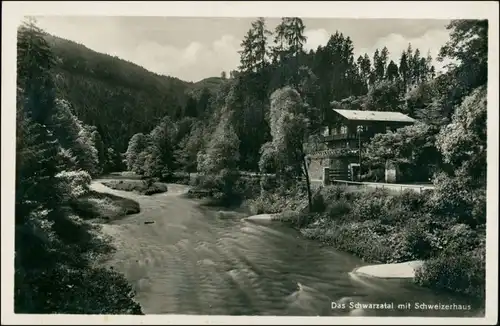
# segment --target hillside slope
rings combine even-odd
[[[74,112],[84,123],[96,126],[107,147],[111,147],[120,152],[124,152],[132,135],[139,132],[147,133],[156,126],[162,117],[168,115],[174,118],[182,116],[189,97],[199,98],[205,88],[209,92],[213,91],[222,80],[216,77],[208,78],[196,83],[186,82],[177,78],[155,74],[135,64],[116,57],[94,51],[78,43],[50,35],[45,35],[57,59],[57,65],[55,70],[58,95],[72,103]]]

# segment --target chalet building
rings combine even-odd
[[[412,124],[416,122],[413,118],[399,112],[345,110],[335,109],[331,125],[325,126],[323,131],[322,138],[328,149],[323,151],[313,153],[309,155],[309,172],[310,178],[316,180],[321,179],[328,183],[329,178],[340,180],[350,180],[354,181],[359,180],[359,172],[361,161],[359,149],[368,141],[377,134],[395,130]],[[397,167],[389,166],[386,167],[385,182],[397,182]]]

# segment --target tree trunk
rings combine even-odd
[[[308,196],[308,211],[311,212],[312,208],[312,195],[310,183],[307,166],[306,157],[307,156],[303,155],[302,163],[303,163],[304,174],[306,179],[307,192]]]

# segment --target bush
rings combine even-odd
[[[332,203],[328,204],[325,210],[325,215],[330,218],[336,220],[344,220],[349,219],[352,209],[352,204],[348,202],[348,201],[344,199],[339,199],[341,200],[335,201]]]
[[[160,183],[155,183],[153,184],[144,190],[140,192],[145,195],[150,195],[167,192],[168,191],[168,187],[166,184]]]
[[[435,180],[436,187],[430,200],[430,203],[435,213],[453,220],[459,223],[464,223],[473,226],[484,224],[486,220],[486,188],[475,188],[475,180],[468,177],[450,177],[444,174],[439,174]]]
[[[362,222],[357,222],[343,223],[336,232],[336,236],[332,240],[332,244],[338,248],[345,251],[350,252],[367,261],[375,263],[384,263],[390,261],[394,251],[387,244],[385,237],[377,234],[376,230],[377,226],[377,222],[373,221],[366,221]]]
[[[88,193],[90,184],[92,180],[90,174],[85,171],[62,171],[57,174],[56,177],[59,181],[60,187],[62,188],[62,192],[68,196],[67,200],[75,199]]]
[[[431,237],[425,224],[418,221],[414,221],[408,224],[399,235],[400,239],[395,248],[395,258],[401,261],[419,259],[428,259],[433,253],[433,245]]]
[[[256,198],[260,193],[260,182],[259,178],[242,176],[236,180],[234,187],[234,193],[238,195],[239,198],[244,199],[249,199]]]
[[[385,204],[387,197],[374,192],[371,196],[363,196],[358,200],[354,202],[352,206],[351,217],[354,220],[363,221],[380,219],[381,216],[386,215]]]
[[[484,247],[474,251],[464,252],[459,252],[452,255],[441,255],[425,262],[422,268],[417,270],[416,275],[415,282],[420,285],[437,289],[447,290],[471,296],[480,300],[484,300],[485,294],[485,262]]]
[[[460,252],[465,252],[471,250],[471,248],[475,248],[479,247],[481,242],[481,238],[485,238],[485,234],[481,234],[481,237],[480,237],[478,232],[474,230],[469,226],[465,224],[456,224],[445,230],[444,231],[442,236],[444,240],[444,245],[443,254],[452,256]]]
[[[278,188],[278,184],[277,179],[275,176],[262,175],[259,182],[260,188],[262,192],[271,192],[277,189]]]
[[[285,198],[274,193],[265,193],[254,199],[247,201],[247,205],[249,208],[252,214],[262,214],[266,213],[271,214],[281,213],[283,209],[286,208],[286,202]]]
[[[316,215],[303,213],[295,211],[284,211],[282,212],[277,214],[277,216],[275,219],[288,224],[292,226],[293,227],[300,228],[307,225],[317,217]]]
[[[27,275],[17,270],[16,277],[21,285],[15,296],[15,313],[55,313],[78,314],[142,314],[140,305],[133,299],[134,293],[131,287],[122,275],[113,271],[102,268],[83,268],[75,269],[60,265],[53,269],[31,272]]]
[[[261,195],[254,199],[247,200],[246,203],[252,214],[261,214],[265,213],[272,214],[280,213],[286,211],[295,211],[302,212],[307,206],[307,196],[299,185],[297,187],[290,189],[286,189],[280,188],[272,192],[261,191]]]
[[[158,182],[153,182],[153,179],[147,179],[142,181],[138,180],[124,180],[116,181],[118,180],[103,181],[102,184],[112,189],[123,191],[132,191],[140,194],[149,195],[160,193],[168,192],[168,185],[164,183]]]

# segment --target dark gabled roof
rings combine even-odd
[[[372,111],[350,110],[346,110],[334,109],[335,112],[341,115],[345,118],[349,120],[362,121],[378,121],[401,122],[413,123],[417,121],[416,120],[404,114],[399,112],[381,111]]]

